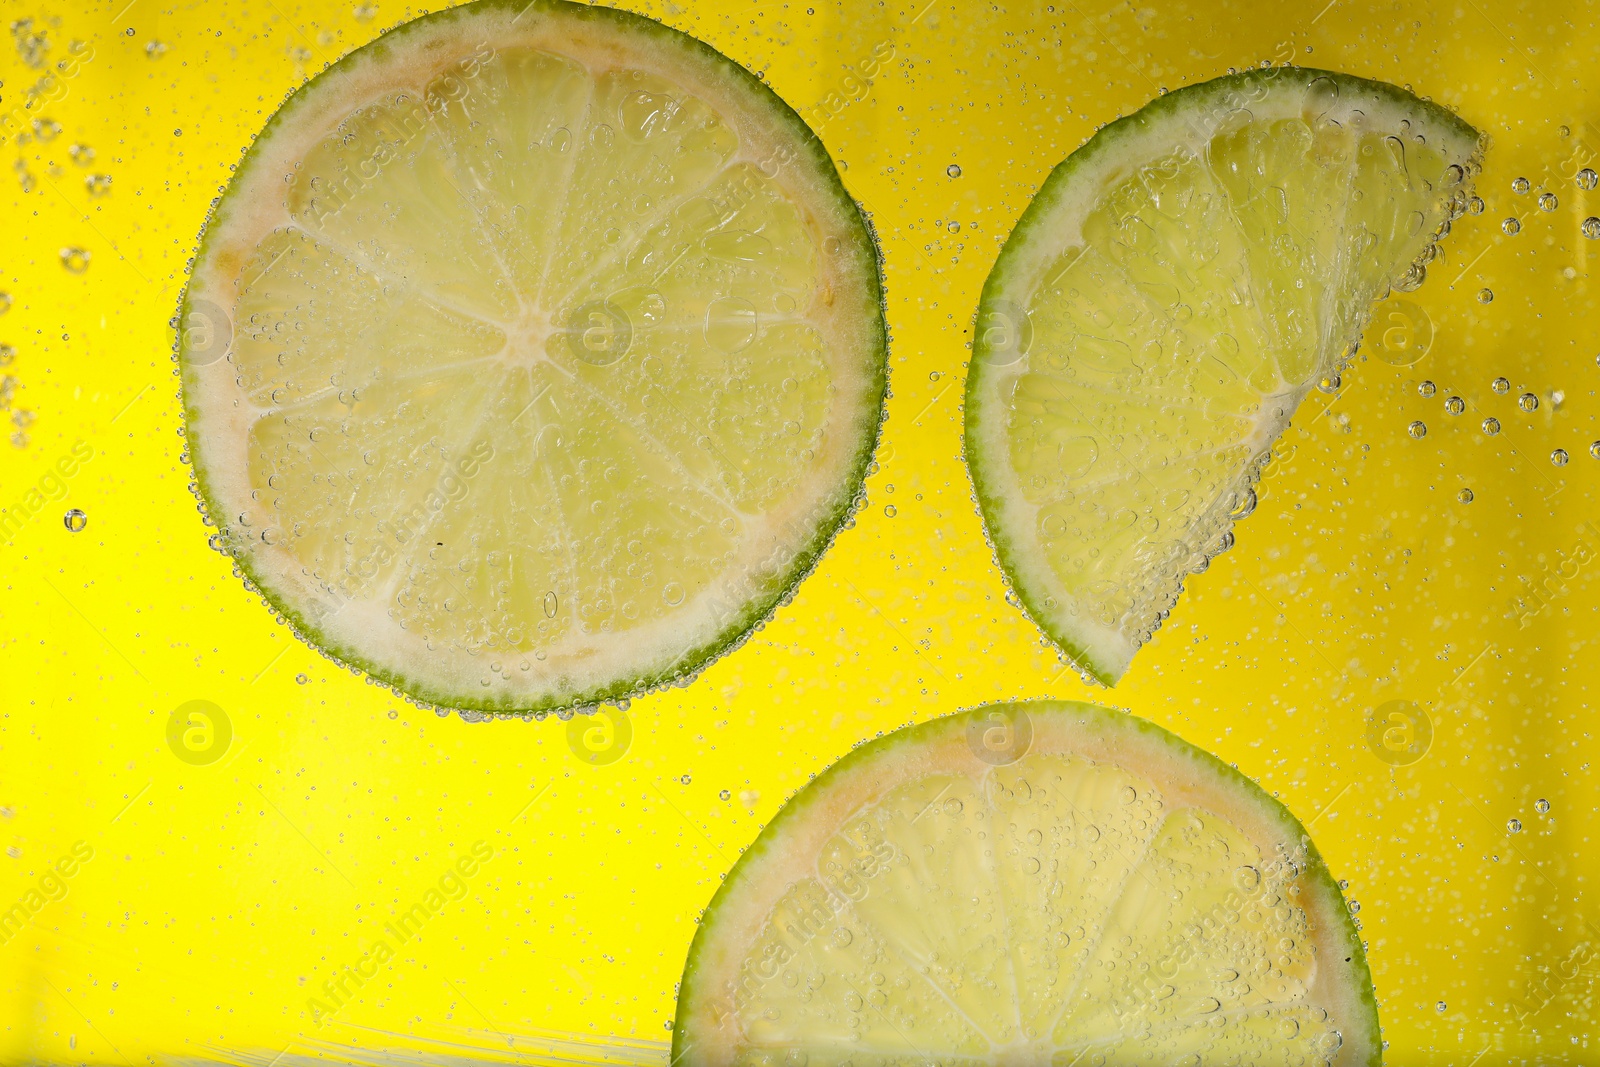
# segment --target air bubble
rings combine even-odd
[[[0,291],[0,314],[6,313],[10,308],[12,304],[12,298],[9,293]]]
[[[1518,405],[1521,410],[1525,412],[1533,412],[1539,407],[1539,401],[1536,395],[1529,392],[1521,395],[1518,399]]]
[[[1446,399],[1444,406],[1448,414],[1455,415],[1463,414],[1465,407],[1464,399],[1459,396],[1452,395]]]
[[[92,256],[91,251],[78,247],[65,247],[60,250],[59,257],[63,267],[72,273],[81,274],[88,269]]]
[[[687,786],[691,784],[691,775],[687,774],[683,774],[679,780],[681,785]]]
[[[951,178],[956,178],[961,176],[962,172],[961,167],[956,164],[950,164],[946,170],[947,176]]]
[[[1585,167],[1579,171],[1575,177],[1579,188],[1587,191],[1595,189],[1600,182],[1600,177],[1595,170]]]
[[[1514,236],[1520,232],[1521,228],[1521,223],[1516,217],[1509,217],[1504,219],[1501,225],[1501,229],[1505,234]]]
[[[1544,814],[1549,812],[1551,806],[1548,800],[1541,798],[1536,801],[1534,805],[1535,810],[1540,814]]]
[[[1477,297],[1480,303],[1487,304],[1493,301],[1494,295],[1491,289],[1486,287],[1479,290]]]
[[[64,526],[69,532],[78,533],[85,529],[87,522],[87,516],[82,510],[74,508],[67,511],[64,516]]]
[[[719,799],[723,801],[729,801],[731,797],[731,791],[727,789],[719,790]]]
[[[1498,434],[1500,431],[1500,425],[1499,420],[1491,416],[1484,419],[1482,425],[1482,430],[1484,434],[1491,436]]]
[[[1520,194],[1526,194],[1531,187],[1528,179],[1524,177],[1518,177],[1512,181],[1512,188],[1515,193]]]
[[[1581,226],[1581,231],[1586,238],[1593,239],[1600,239],[1600,217],[1590,216],[1584,220]]]
[[[153,59],[158,59],[168,51],[168,47],[164,42],[157,40],[152,40],[146,44],[144,51],[148,58]]]
[[[1468,209],[1471,214],[1476,215],[1480,215],[1484,213],[1486,207],[1485,202],[1481,197],[1473,196],[1468,200]]]
[[[1522,829],[1522,825],[1519,819],[1512,818],[1507,821],[1506,828],[1508,833],[1513,834],[1519,833]]]
[[[1594,441],[1589,448],[1590,456],[1600,460],[1600,441]]]
[[[85,187],[90,196],[105,196],[110,191],[113,179],[110,175],[99,173],[85,176]]]
[[[1565,466],[1569,461],[1569,454],[1564,448],[1556,448],[1551,452],[1550,457],[1552,464],[1558,467]]]
[[[1437,1012],[1441,1014],[1445,1013],[1447,1010],[1447,1003],[1444,1001],[1438,1001],[1435,1006]]]
[[[1503,395],[1509,391],[1510,385],[1509,381],[1504,377],[1496,377],[1491,384],[1492,390],[1497,394]]]
[[[1337,392],[1341,385],[1341,378],[1335,374],[1322,378],[1318,383],[1317,389],[1326,394],[1331,394]]]
[[[1558,199],[1553,193],[1545,192],[1538,197],[1538,204],[1541,210],[1548,212],[1554,212],[1558,206]]]
[[[1426,436],[1427,432],[1427,427],[1421,420],[1413,420],[1408,427],[1408,432],[1411,437],[1415,439],[1420,439]]]
[[[947,224],[946,230],[950,233],[955,234],[960,232],[961,224],[957,221],[953,220]]]
[[[1474,499],[1474,492],[1469,488],[1462,488],[1457,495],[1458,501],[1463,504],[1470,504]]]
[[[68,147],[68,154],[74,163],[80,166],[88,166],[95,159],[95,152],[92,147],[79,143],[75,143]]]
[[[897,508],[892,504],[886,504],[884,508],[884,513],[886,517],[892,518],[897,515]]]
[[[308,684],[309,680],[308,676],[303,673],[298,673],[295,677],[296,684],[303,685]]]
[[[1418,391],[1419,395],[1425,398],[1430,398],[1436,394],[1436,384],[1430,380],[1424,380],[1418,384]]]

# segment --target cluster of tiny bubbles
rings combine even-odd
[[[1462,488],[1457,495],[1458,501],[1463,504],[1470,504],[1474,498],[1474,492],[1469,488]]]
[[[1492,436],[1499,433],[1501,427],[1498,419],[1492,416],[1483,419],[1482,429],[1485,434]]]
[[[167,52],[168,47],[165,43],[158,40],[152,40],[145,45],[145,52],[148,58],[153,59],[158,59]]]
[[[1477,297],[1480,303],[1487,304],[1493,301],[1494,295],[1491,289],[1484,287],[1479,290]]]
[[[1575,179],[1578,186],[1586,191],[1595,189],[1600,182],[1600,176],[1593,169],[1585,167],[1576,174]]]
[[[1430,380],[1424,380],[1418,384],[1418,391],[1419,395],[1425,398],[1429,398],[1435,395],[1436,391],[1436,384]]]
[[[1501,224],[1502,231],[1508,235],[1515,235],[1521,231],[1521,223],[1516,217],[1507,217]]]
[[[1444,406],[1448,414],[1455,415],[1459,415],[1463,413],[1465,406],[1465,402],[1460,396],[1452,395],[1446,399]]]
[[[1512,181],[1512,188],[1515,193],[1520,194],[1526,194],[1530,188],[1530,183],[1528,179],[1524,177],[1518,177]]]
[[[1536,395],[1530,392],[1527,392],[1518,397],[1518,405],[1521,410],[1525,412],[1533,412],[1539,407],[1539,401]]]
[[[1584,220],[1581,226],[1581,230],[1584,236],[1590,239],[1600,239],[1600,217],[1590,216]]]
[[[1509,391],[1510,385],[1509,380],[1504,377],[1496,377],[1491,384],[1492,390],[1497,394],[1503,395]]]
[[[1485,211],[1486,207],[1485,201],[1481,197],[1473,196],[1468,200],[1468,211],[1474,215],[1480,215]]]
[[[1548,212],[1553,212],[1558,207],[1558,200],[1554,193],[1546,192],[1540,195],[1538,199],[1538,204],[1541,210]]]
[[[1413,420],[1408,427],[1408,432],[1412,438],[1419,439],[1425,437],[1427,432],[1427,427],[1421,420]]]
[[[1522,829],[1522,825],[1519,819],[1512,818],[1507,821],[1507,832],[1513,834],[1519,833]]]
[[[954,178],[961,176],[962,171],[959,165],[952,163],[946,169],[947,177]]]
[[[1552,464],[1559,467],[1564,466],[1569,462],[1569,454],[1564,448],[1556,448],[1551,452],[1550,457]]]
[[[71,273],[82,274],[88,269],[92,255],[89,250],[78,247],[63,247],[58,254],[63,267]]]
[[[1549,812],[1551,806],[1548,800],[1541,798],[1536,801],[1534,805],[1535,810],[1540,814],[1544,814]]]
[[[67,511],[64,516],[64,526],[69,532],[76,533],[81,532],[87,526],[87,516],[82,510],[74,508]]]

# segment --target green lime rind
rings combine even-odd
[[[841,243],[841,254],[848,253],[857,272],[872,283],[860,296],[863,322],[869,326],[869,351],[863,353],[861,392],[878,413],[863,430],[847,475],[819,508],[825,516],[785,569],[747,599],[718,634],[661,667],[578,692],[557,693],[533,702],[484,698],[434,687],[377,663],[351,644],[322,640],[315,623],[275,589],[247,552],[228,549],[226,511],[207,474],[201,435],[189,436],[194,490],[208,519],[224,531],[224,543],[249,589],[260,594],[301,640],[338,663],[362,672],[419,704],[460,711],[542,717],[550,712],[620,702],[650,691],[687,683],[713,661],[737,648],[784,604],[816,566],[857,507],[887,412],[889,342],[881,247],[869,219],[845,187],[828,151],[804,119],[763,81],[707,43],[643,15],[618,9],[559,0],[479,0],[407,21],[341,58],[293,91],[242,154],[230,186],[244,180],[276,130],[291,127],[324,77],[371,60],[381,60],[395,45],[416,34],[494,10],[519,12],[518,18],[564,17],[622,28],[686,52],[691,59],[719,72],[761,106],[777,128],[790,134],[801,165],[809,164],[820,178],[842,217],[854,223],[854,240]],[[209,209],[192,263],[204,262],[212,250],[212,237],[226,226],[232,207],[225,192]],[[182,329],[174,338],[174,356],[183,391],[185,421],[192,427],[200,416],[184,357]],[[177,323],[189,321],[189,279],[180,295]]]
[[[1215,756],[1154,723],[1128,713],[1084,702],[1040,700],[988,704],[906,727],[864,743],[833,763],[789,798],[726,875],[699,920],[680,982],[672,1048],[672,1063],[691,1064],[695,1040],[688,1030],[693,1006],[700,997],[701,963],[723,912],[739,907],[739,896],[758,877],[753,872],[769,854],[778,853],[790,825],[802,819],[814,803],[825,800],[831,786],[859,766],[901,753],[911,763],[923,748],[966,735],[972,722],[987,721],[995,710],[1016,710],[1027,715],[1035,740],[1049,733],[1051,720],[1069,722],[1075,730],[1110,738],[1131,735],[1161,748],[1167,755],[1177,757],[1197,779],[1211,779],[1229,793],[1242,798],[1280,832],[1280,840],[1298,845],[1303,851],[1299,883],[1312,897],[1302,902],[1306,912],[1329,924],[1334,944],[1347,953],[1345,989],[1353,993],[1359,1023],[1369,1047],[1353,1051],[1354,1059],[1341,1060],[1341,1067],[1382,1067],[1382,1040],[1376,996],[1363,944],[1345,898],[1306,829],[1293,813],[1253,780]]]
[[[1005,462],[1003,456],[988,456],[974,444],[981,440],[982,394],[993,349],[980,325],[1002,302],[1017,296],[1009,291],[1018,281],[1016,269],[1028,246],[1051,239],[1048,224],[1054,212],[1072,196],[1074,179],[1094,168],[1132,138],[1158,127],[1170,127],[1187,115],[1212,114],[1222,106],[1232,108],[1273,91],[1302,91],[1314,81],[1327,78],[1341,89],[1373,95],[1399,109],[1423,115],[1449,136],[1477,145],[1470,162],[1476,167],[1484,150],[1484,135],[1448,109],[1425,101],[1394,85],[1337,72],[1301,67],[1276,67],[1248,70],[1188,86],[1156,98],[1140,110],[1109,123],[1052,170],[1022,214],[1000,252],[983,287],[974,321],[972,358],[964,398],[964,455],[985,530],[996,562],[1017,594],[1018,608],[1087,675],[1105,686],[1115,686],[1127,668],[1097,659],[1083,635],[1056,624],[1043,604],[1047,594],[1022,565],[1016,537],[1004,527],[1001,483],[991,465]]]

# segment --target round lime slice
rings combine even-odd
[[[1008,239],[983,290],[966,393],[966,455],[988,534],[1024,609],[1089,675],[1113,685],[1177,600],[1184,579],[1233,543],[1232,525],[1254,506],[1253,483],[1300,402],[1317,382],[1334,377],[1355,352],[1374,299],[1419,285],[1449,223],[1465,210],[1480,148],[1480,135],[1451,113],[1390,85],[1317,70],[1271,67],[1177,90],[1105,128],[1052,172]]]
[[[178,347],[189,446],[204,507],[245,575],[309,643],[419,700],[456,708],[539,713],[617,699],[691,675],[737,643],[795,589],[850,512],[877,437],[886,386],[886,340],[876,243],[814,133],[758,79],[706,45],[636,14],[549,0],[485,1],[414,20],[356,51],[299,89],[268,122],[209,218],[182,307]]]
[[[1352,914],[1303,827],[1284,807],[1235,770],[1147,721],[1087,704],[1040,702],[991,706],[909,727],[858,748],[796,793],[734,867],[701,919],[679,991],[673,1063],[827,1067],[908,1065],[1376,1065],[1381,1059],[1375,996]]]

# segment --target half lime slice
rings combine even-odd
[[[1304,829],[1286,809],[1238,772],[1151,723],[1090,704],[1039,702],[986,707],[900,730],[857,749],[796,793],[729,873],[701,921],[680,986],[673,1063],[826,1067],[910,1065],[1376,1065],[1382,1060],[1375,996],[1352,914]]]
[[[265,126],[208,221],[182,308],[178,347],[189,446],[204,507],[245,575],[308,642],[420,700],[455,708],[536,713],[596,703],[688,677],[739,641],[797,587],[849,513],[876,440],[886,388],[886,340],[876,243],[815,134],[757,78],[706,45],[638,15],[552,0],[483,1],[414,20],[348,56],[297,91]]]
[[[1481,144],[1479,134],[1446,110],[1389,85],[1317,70],[1271,67],[1180,89],[1105,127],[1053,171],[1009,237],[983,290],[966,393],[966,457],[995,553],[1027,612],[1089,675],[1113,685],[1177,600],[1184,579],[1232,544],[1234,520],[1253,508],[1253,484],[1298,405],[1315,383],[1335,375],[1355,352],[1374,299],[1419,285],[1451,222],[1465,210]]]

